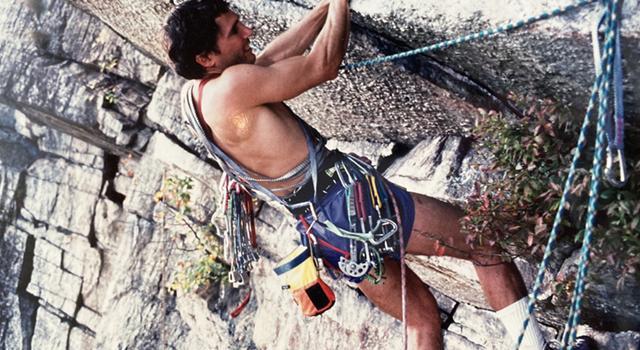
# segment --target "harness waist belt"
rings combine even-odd
[[[317,192],[320,197],[325,192],[332,186],[338,183],[338,175],[332,170],[337,161],[344,159],[344,155],[342,153],[335,151],[329,151],[322,162],[318,166]],[[313,181],[306,181],[302,186],[293,193],[287,197],[283,198],[283,201],[287,204],[291,205],[309,201],[314,195]],[[309,207],[305,206],[300,208],[289,209],[292,214],[297,218],[301,215],[305,214],[309,211]]]

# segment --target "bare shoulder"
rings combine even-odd
[[[226,68],[217,80],[221,89],[230,89],[252,83],[260,79],[265,72],[265,68],[254,64],[238,64]]]
[[[228,67],[223,72],[215,81],[215,92],[212,92],[223,105],[224,109],[217,112],[225,115],[233,115],[245,110],[262,105],[282,102],[293,98],[328,79],[322,75],[314,74],[314,70],[309,68],[309,60],[301,55],[285,59],[267,67],[251,64],[239,64]]]
[[[259,84],[260,71],[261,67],[249,64],[239,64],[226,68],[222,74],[211,83],[210,94],[212,100],[217,106],[216,110],[219,115],[228,117],[239,113],[252,106],[246,103],[252,100],[254,95],[257,93],[256,88]]]

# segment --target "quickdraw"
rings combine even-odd
[[[613,31],[614,38],[612,63],[613,65],[613,70],[609,75],[610,83],[613,87],[613,108],[611,112],[607,113],[605,125],[605,130],[607,141],[607,153],[604,173],[608,182],[613,186],[619,188],[623,187],[628,181],[624,151],[624,121],[623,88],[622,60],[620,35],[621,27],[621,21],[614,28],[610,28],[608,24],[605,24],[607,17],[603,14],[595,24],[592,33],[592,44],[593,48],[594,64],[596,75],[602,75],[601,38],[601,30]],[[620,9],[615,9],[617,17],[621,16]],[[614,164],[618,163],[617,175]]]
[[[246,188],[234,180],[230,180],[226,173],[221,183],[221,200],[217,214],[224,213],[225,230],[223,230],[223,255],[225,260],[229,262],[230,266],[230,271],[228,275],[229,281],[236,287],[243,285],[254,264],[258,260],[258,256],[255,250],[256,242],[256,229],[252,195]]]
[[[335,164],[334,169],[345,192],[349,225],[349,229],[340,228],[330,221],[322,222],[325,228],[336,236],[349,239],[349,258],[341,257],[338,263],[340,270],[349,277],[358,278],[365,276],[373,282],[378,284],[381,280],[384,272],[382,252],[392,252],[397,245],[398,224],[392,219],[394,211],[383,182],[370,169],[370,165],[362,163],[355,157],[349,156],[347,161],[342,161]],[[373,266],[375,277],[366,275]],[[373,208],[375,212],[369,212]],[[388,215],[383,216],[383,212]]]
[[[592,117],[596,108],[598,112],[595,148],[591,174],[591,181],[587,216],[575,285],[568,318],[562,338],[561,349],[572,349],[576,339],[576,329],[579,322],[581,304],[585,286],[585,277],[587,273],[592,235],[595,223],[602,171],[602,161],[605,156],[605,147],[609,157],[613,152],[618,153],[620,166],[620,179],[612,178],[613,159],[609,158],[605,171],[609,170],[608,181],[615,185],[623,185],[626,180],[625,161],[622,151],[622,136],[623,121],[621,103],[621,86],[617,87],[621,78],[621,59],[615,57],[619,55],[619,22],[621,3],[617,0],[602,0],[602,14],[594,30],[594,58],[596,62],[596,75],[591,95],[572,162],[549,238],[529,300],[528,309],[529,316],[533,313],[535,302],[541,290],[542,283],[551,254],[555,247],[558,234],[566,209],[565,205],[570,195],[578,163],[587,145],[587,132],[592,121]],[[612,78],[614,82],[614,93],[619,104],[616,108],[616,135],[612,135],[606,131],[611,128],[611,115],[609,111],[609,90]],[[600,50],[598,29],[604,25],[605,39],[604,47]],[[516,345],[517,349],[523,338],[529,319],[526,318]]]

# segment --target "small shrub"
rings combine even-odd
[[[175,176],[165,178],[160,191],[156,193],[155,200],[164,204],[164,210],[161,214],[164,224],[172,228],[172,238],[179,248],[185,251],[192,252],[197,257],[188,261],[180,261],[177,265],[177,270],[172,281],[166,287],[171,291],[181,291],[187,293],[209,285],[213,283],[218,283],[225,280],[229,270],[228,264],[221,260],[219,256],[222,248],[220,240],[216,233],[216,227],[211,224],[199,223],[191,218],[191,192],[193,188],[193,178]]]
[[[117,103],[118,97],[116,90],[113,87],[106,91],[106,92],[103,98],[103,104],[105,107],[109,107],[113,106]]]
[[[469,244],[498,244],[511,255],[527,257],[541,257],[558,208],[564,185],[572,160],[580,125],[561,111],[550,101],[540,101],[529,98],[520,98],[520,103],[527,106],[525,118],[509,124],[500,114],[492,111],[483,112],[474,133],[481,145],[493,155],[490,164],[482,169],[486,175],[476,186],[476,191],[469,199],[466,216],[461,220]],[[598,206],[599,210],[592,248],[595,260],[606,261],[620,272],[619,287],[623,284],[626,276],[635,273],[637,279],[640,262],[640,151],[630,141],[639,139],[640,133],[629,124],[627,128],[627,157],[630,179],[626,186],[620,189],[611,186],[603,179]],[[562,224],[562,235],[564,239],[573,234],[577,242],[581,238],[585,221],[592,155],[589,150],[578,167],[566,216]]]
[[[114,57],[107,59],[99,62],[98,65],[101,73],[107,73],[115,69],[117,66],[119,62],[118,58]]]

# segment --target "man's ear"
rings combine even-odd
[[[196,55],[195,59],[197,63],[207,70],[211,70],[212,68],[216,68],[216,62],[215,55],[212,51],[208,53],[204,53]]]

